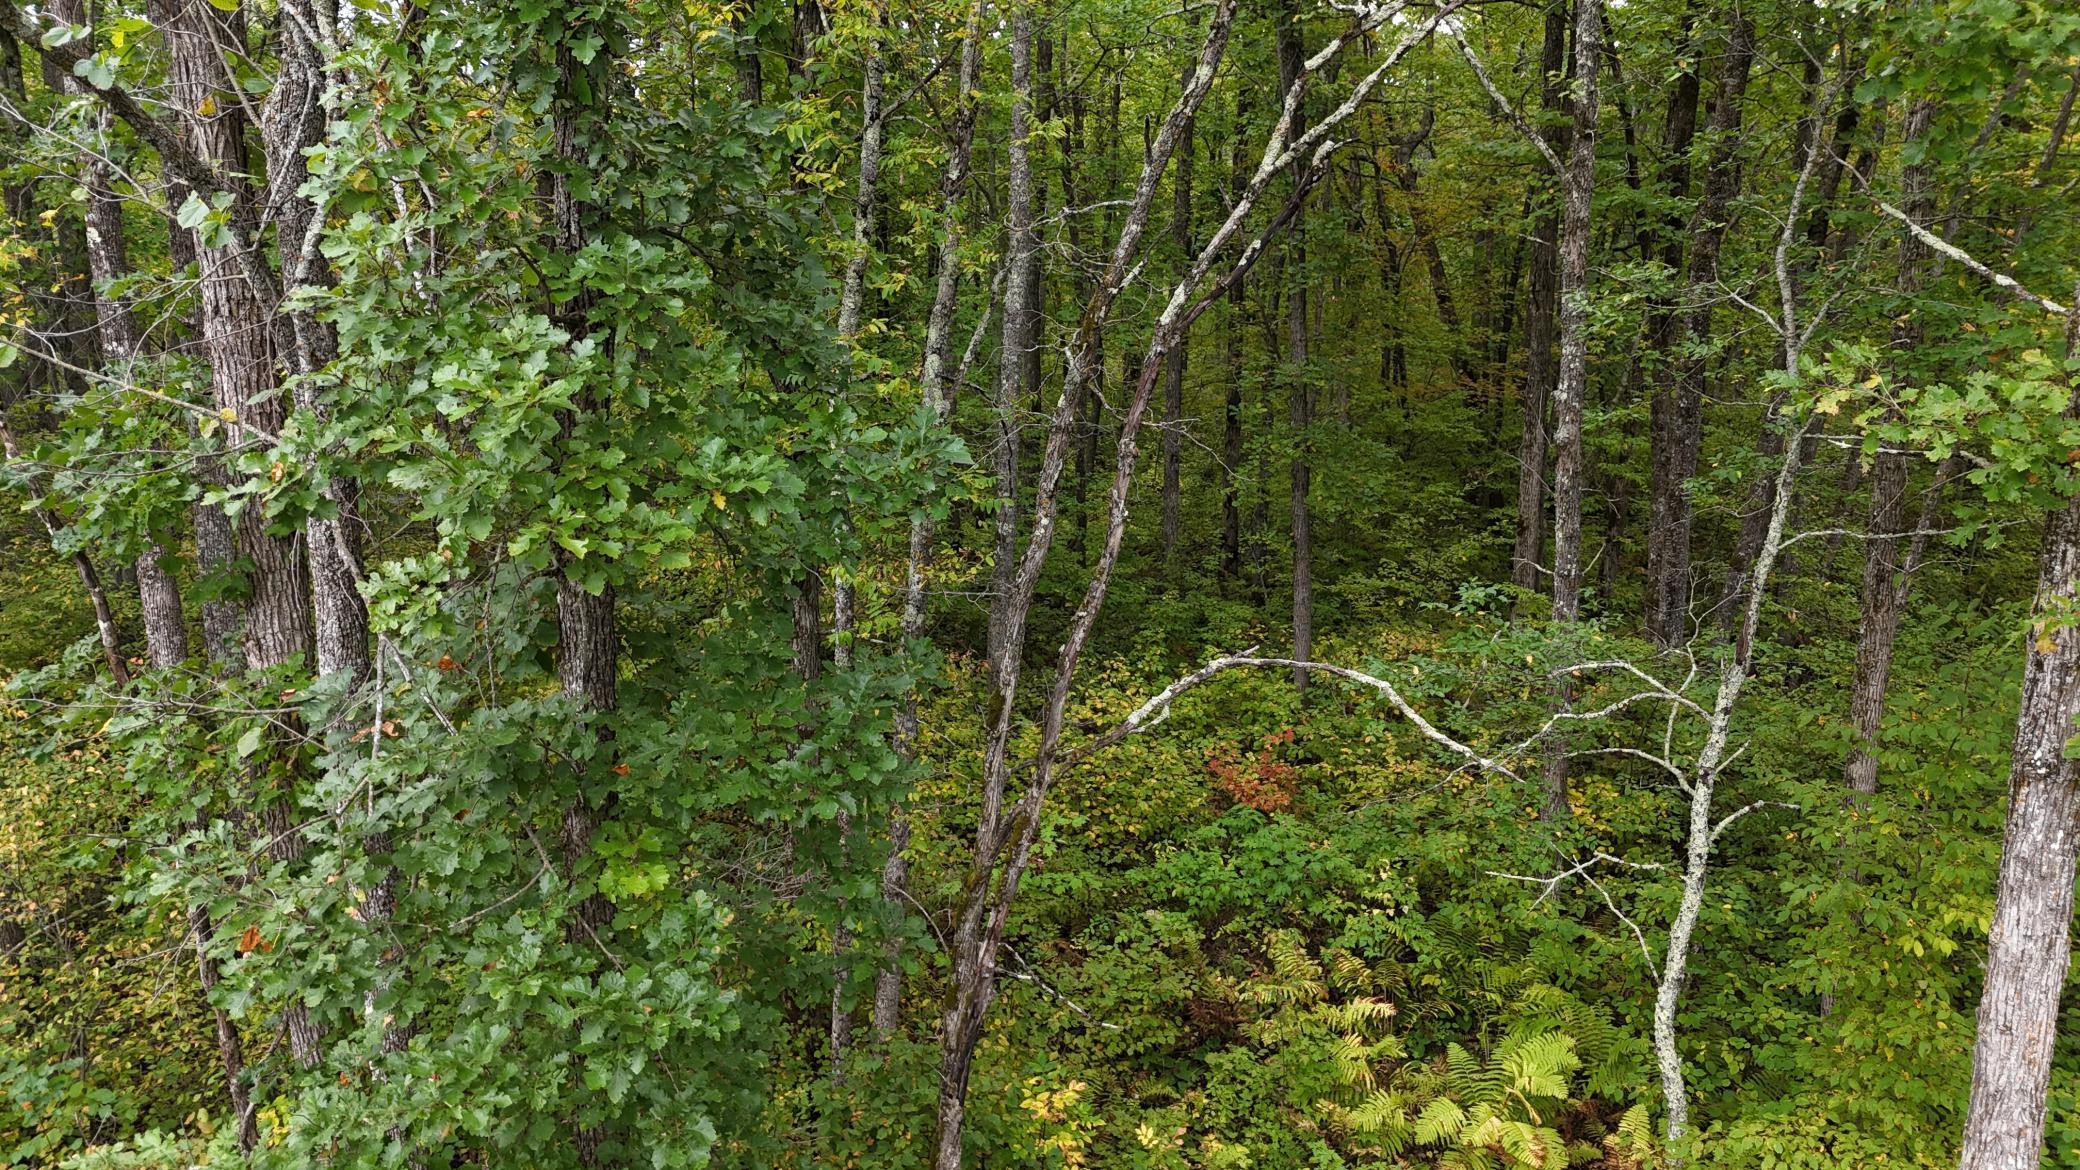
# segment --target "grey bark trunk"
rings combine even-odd
[[[1553,476],[1554,520],[1553,620],[1564,630],[1580,619],[1583,443],[1582,428],[1587,382],[1588,271],[1599,94],[1601,0],[1576,0],[1574,31],[1575,76],[1572,135],[1561,180],[1563,207],[1559,246],[1560,357],[1554,391]],[[1557,736],[1543,761],[1541,819],[1553,823],[1569,816],[1567,742]],[[1569,685],[1563,676],[1556,701],[1564,708],[1570,701]]]
[[[1163,467],[1161,506],[1161,537],[1165,564],[1175,562],[1181,526],[1181,474],[1183,435],[1183,394],[1189,359],[1188,338],[1182,337],[1165,364],[1162,449]],[[1186,121],[1175,180],[1171,232],[1181,265],[1189,263],[1192,250],[1194,167],[1194,121]]]
[[[976,0],[968,7],[959,75],[952,150],[940,182],[939,201],[943,234],[939,242],[937,286],[927,325],[921,380],[928,412],[936,424],[949,418],[954,400],[954,372],[951,361],[952,330],[957,304],[957,219],[968,178],[976,110],[973,97],[980,72],[982,4]],[[931,560],[933,529],[929,519],[918,518],[911,525],[901,624],[906,643],[915,644],[925,633],[928,614],[926,584]],[[888,1041],[900,1025],[902,978],[898,943],[891,941],[876,976],[872,1024],[877,1039]],[[910,834],[906,813],[900,808],[891,811],[888,854],[881,876],[881,897],[901,914],[908,912],[906,851]],[[917,695],[907,694],[895,719],[897,752],[914,761],[920,728]],[[993,606],[989,643],[993,655],[1000,643]]]
[[[1560,209],[1549,204],[1533,226],[1525,322],[1526,366],[1521,400],[1522,416],[1515,539],[1511,568],[1512,584],[1531,593],[1540,590],[1545,546],[1544,518],[1547,446],[1547,414],[1555,389],[1557,370],[1555,363],[1556,326],[1559,309],[1558,252]],[[1568,15],[1565,0],[1556,0],[1546,11],[1540,65],[1542,73],[1541,106],[1549,117],[1564,108],[1562,78],[1567,52]],[[1563,147],[1565,131],[1553,126],[1546,131],[1548,143],[1556,153]]]
[[[589,714],[609,712],[617,707],[619,648],[614,591],[610,585],[595,593],[586,589],[571,558],[559,552],[557,592],[557,662],[559,690],[579,711]],[[610,58],[603,52],[580,65],[570,45],[586,30],[573,27],[555,47],[557,77],[551,117],[555,153],[574,173],[585,167],[591,136],[610,115]],[[562,254],[574,254],[586,246],[595,209],[579,199],[563,169],[550,177],[553,236],[549,244]],[[566,871],[575,876],[591,863],[594,836],[608,812],[604,802],[595,802],[581,791],[564,810],[560,846]],[[612,922],[613,904],[596,891],[573,907],[565,930],[567,946],[583,949],[599,946],[598,935]],[[582,288],[554,308],[554,319],[574,341],[592,335],[594,294]],[[606,1132],[581,1125],[572,1136],[579,1164],[589,1167],[602,1165]],[[605,411],[609,405],[590,387],[557,420],[567,440],[584,415]],[[599,731],[603,746],[611,733]]]
[[[1313,420],[1313,393],[1309,363],[1309,288],[1302,220],[1297,217],[1287,241],[1285,269],[1290,284],[1286,292],[1286,335],[1288,383],[1288,417],[1295,453],[1289,464],[1289,517],[1292,548],[1292,613],[1294,657],[1303,663],[1312,659],[1314,596],[1309,433]],[[1281,11],[1278,36],[1281,90],[1290,89],[1303,71],[1305,54],[1298,5],[1288,1]],[[1296,198],[1305,198],[1306,165],[1297,159],[1291,170]],[[1294,134],[1305,132],[1304,100],[1293,112],[1291,121]],[[1297,690],[1306,690],[1309,675],[1304,667],[1293,667],[1292,680]]]
[[[2080,763],[2067,748],[2080,728],[2080,632],[2071,617],[2080,601],[2080,500],[2050,515],[2043,538],[2031,636],[2010,774],[2009,799],[1973,1056],[1973,1072],[1960,1160],[1961,1170],[2032,1170],[2042,1156],[2052,1056],[2059,1036],[2059,1006],[2071,957],[2070,931],[2080,839]],[[2080,357],[2080,304],[2066,315],[2066,358]],[[2080,397],[2075,398],[2068,415],[2080,415]]]
[[[261,214],[251,187],[239,181],[231,193],[236,240],[196,249],[200,270],[203,333],[216,405],[233,416],[225,431],[231,443],[280,432],[288,411],[277,391],[277,344],[281,336],[275,314],[275,284],[264,258],[244,251],[257,237]],[[179,7],[165,28],[176,100],[184,113],[187,139],[195,154],[227,176],[249,174],[241,98],[223,54],[243,52],[246,34],[242,14],[194,4]],[[248,565],[242,627],[245,668],[256,673],[276,669],[309,652],[312,644],[311,595],[305,564],[293,539],[269,534],[261,508],[243,510],[232,536],[237,553]],[[270,855],[283,862],[300,859],[305,844],[295,827],[295,776],[285,775],[272,793],[257,793]],[[302,1000],[293,998],[282,1010],[292,1056],[306,1069],[319,1063],[321,1039]]]

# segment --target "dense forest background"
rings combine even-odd
[[[2080,997],[2067,980],[2080,806],[2080,217],[2080,10],[2051,0],[194,0],[10,0],[0,11],[0,674],[0,1155],[21,1166],[1239,1168],[2080,1167]]]

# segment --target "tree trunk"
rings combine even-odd
[[[121,638],[114,619],[112,605],[93,560],[85,550],[76,550],[69,556],[95,614],[97,635],[106,662],[116,687],[127,687],[132,678],[121,650]],[[13,403],[0,401],[0,450],[11,463],[24,464],[24,457],[4,413]],[[65,525],[57,513],[48,507],[39,504],[30,508],[55,546]]]
[[[997,502],[993,582],[1007,581],[1016,564],[1019,528],[1019,391],[1028,355],[1039,340],[1031,333],[1036,323],[1029,300],[1039,257],[1033,210],[1034,182],[1031,162],[1033,77],[1032,66],[1033,15],[1030,4],[1021,2],[1014,11],[1011,43],[1013,90],[1007,151],[1008,181],[1006,223],[1008,243],[1003,326],[994,405],[998,432],[995,463]],[[992,656],[1005,649],[993,640]],[[972,134],[972,109],[967,133]]]
[[[1544,504],[1548,406],[1555,392],[1557,367],[1553,363],[1559,307],[1558,244],[1561,209],[1548,203],[1533,228],[1525,321],[1526,373],[1521,399],[1523,427],[1520,439],[1516,529],[1510,579],[1518,589],[1533,593],[1540,589],[1545,545]],[[1542,107],[1549,117],[1564,108],[1562,73],[1566,65],[1568,18],[1566,0],[1555,0],[1546,11],[1540,65],[1542,73]],[[1557,152],[1564,145],[1565,132],[1556,126],[1546,130],[1547,143]]]
[[[596,27],[588,20],[564,27],[554,47],[556,79],[551,112],[554,153],[564,165],[550,177],[552,248],[565,255],[574,255],[588,245],[597,209],[579,198],[568,177],[585,169],[592,144],[589,140],[610,116],[610,58],[603,50],[581,65],[571,45]],[[593,716],[616,709],[619,654],[615,594],[611,584],[594,593],[583,584],[573,557],[557,552],[557,666],[560,693],[580,712]],[[573,880],[591,863],[594,837],[609,809],[585,795],[583,785],[564,811],[559,841],[566,870]],[[574,906],[565,929],[566,945],[580,950],[600,946],[597,935],[611,923],[614,907],[596,890]],[[552,318],[576,343],[592,335],[595,295],[583,287],[553,308]],[[610,407],[596,389],[587,386],[557,421],[566,446],[585,415],[601,413]],[[580,1165],[600,1166],[607,1134],[599,1128],[580,1125],[572,1136]],[[604,759],[575,763],[580,770],[608,767]],[[603,750],[611,737],[603,727],[597,733]],[[749,78],[756,85],[755,53]]]
[[[1164,370],[1163,467],[1161,510],[1161,535],[1165,564],[1171,565],[1176,557],[1181,521],[1181,480],[1183,408],[1183,393],[1189,358],[1188,337],[1182,337],[1168,359]],[[1192,251],[1192,228],[1194,172],[1194,121],[1186,121],[1173,189],[1172,239],[1181,264],[1189,264]]]
[[[327,67],[334,17],[319,0],[285,0],[282,6],[281,66],[266,106],[265,142],[271,186],[269,201],[278,219],[277,248],[285,289],[331,285],[331,266],[319,248],[322,228],[319,206],[298,191],[307,176],[307,152],[323,145],[327,119],[336,106]],[[359,687],[372,673],[369,616],[358,586],[362,571],[358,484],[351,479],[327,475],[320,488],[333,514],[308,518],[305,537],[315,621],[316,666],[319,676],[345,676],[350,687]],[[294,350],[288,357],[300,377],[296,390],[296,405],[323,423],[332,409],[321,374],[337,355],[337,337],[332,325],[307,308],[287,314]]]
[[[1599,91],[1601,0],[1575,0],[1574,54],[1575,74],[1572,135],[1561,181],[1563,205],[1558,264],[1560,320],[1560,358],[1554,393],[1553,477],[1554,521],[1553,621],[1565,631],[1579,620],[1581,579],[1583,419],[1587,382],[1588,268]],[[1564,737],[1556,737],[1542,767],[1543,800],[1540,819],[1556,823],[1569,817],[1567,744]],[[1563,709],[1571,698],[1569,685],[1563,676],[1556,699]]]
[[[264,256],[243,252],[258,239],[261,212],[251,186],[237,180],[231,193],[235,240],[198,249],[204,341],[210,363],[212,391],[217,406],[232,416],[225,433],[233,444],[280,433],[289,412],[278,390],[276,363],[282,332],[275,311],[276,288]],[[244,13],[190,3],[166,29],[176,101],[184,112],[187,140],[196,154],[227,176],[250,174],[239,88],[224,55],[244,53]],[[255,674],[274,670],[309,652],[313,642],[310,583],[296,539],[270,534],[262,508],[244,509],[232,534],[237,555],[248,564],[242,635],[245,667]],[[281,862],[297,861],[304,848],[294,805],[296,781],[293,768],[274,782],[275,792],[252,794],[263,803],[260,820],[271,856]],[[292,1055],[306,1069],[319,1063],[320,1038],[301,998],[292,998],[282,1009]],[[198,543],[219,537],[198,531]]]
[[[926,407],[934,423],[943,423],[952,413],[955,373],[951,360],[951,334],[957,303],[958,214],[968,178],[976,110],[974,95],[980,70],[982,3],[972,0],[966,16],[951,153],[940,181],[939,208],[943,233],[939,240],[937,284],[927,324],[921,380]],[[901,627],[906,642],[913,645],[925,635],[927,616],[926,575],[930,567],[933,532],[930,519],[919,517],[911,524]],[[872,1022],[876,1037],[885,1042],[893,1036],[900,1022],[902,978],[896,943],[891,942],[877,975]],[[900,808],[891,811],[888,854],[881,877],[881,896],[901,914],[907,913],[907,862],[904,855],[911,837],[906,813]],[[894,719],[897,751],[907,760],[914,760],[920,731],[917,695],[908,692]],[[992,605],[989,644],[993,656],[1001,644],[996,608]],[[1000,587],[993,572],[993,589]]]
[[[1687,633],[1690,592],[1692,521],[1686,483],[1696,474],[1703,429],[1702,410],[1714,308],[1718,300],[1719,258],[1739,181],[1745,94],[1754,54],[1754,26],[1747,18],[1735,13],[1728,23],[1725,49],[1707,123],[1711,151],[1706,161],[1701,196],[1691,222],[1685,289],[1670,335],[1669,372],[1673,381],[1659,397],[1665,409],[1655,439],[1654,471],[1657,479],[1654,530],[1660,541],[1660,559],[1650,575],[1651,599],[1658,608],[1653,637],[1659,646],[1679,645]],[[1754,550],[1750,545],[1740,563],[1751,563]],[[1727,608],[1727,622],[1737,621],[1735,607]]]
[[[2008,806],[1973,1057],[1973,1072],[1960,1161],[1960,1170],[2029,1170],[2041,1162],[2052,1056],[2059,1036],[2059,1007],[2071,956],[2070,933],[2080,839],[2080,761],[2067,746],[2080,731],[2080,630],[2071,617],[2080,601],[2080,499],[2049,515],[2042,544],[2032,632],[2011,766]],[[2080,355],[2080,303],[2067,313],[2065,354],[2068,362]],[[2073,397],[2067,414],[2080,417],[2080,396]]]
[[[1650,461],[1646,577],[1643,602],[1643,625],[1650,640],[1664,649],[1680,645],[1688,634],[1690,518],[1685,480],[1694,473],[1694,461],[1686,470],[1680,458],[1678,393],[1673,362],[1679,319],[1672,301],[1664,297],[1648,308],[1644,349],[1660,357],[1649,409]],[[1660,195],[1673,201],[1688,200],[1691,174],[1690,154],[1697,121],[1700,86],[1694,60],[1697,46],[1686,30],[1687,56],[1693,63],[1679,71],[1669,97],[1663,132],[1664,161],[1659,178]],[[1673,273],[1683,270],[1685,243],[1681,217],[1673,210],[1658,222],[1659,260]]]
[[[1292,550],[1292,613],[1294,658],[1302,663],[1312,659],[1313,617],[1313,558],[1310,495],[1312,469],[1308,451],[1313,417],[1313,396],[1309,358],[1309,294],[1305,244],[1302,228],[1303,214],[1296,218],[1286,246],[1286,336],[1288,388],[1288,419],[1295,451],[1289,465],[1289,515]],[[1302,73],[1305,51],[1297,4],[1287,2],[1280,12],[1277,43],[1281,90],[1290,89]],[[1304,198],[1306,164],[1296,159],[1291,171],[1296,198]],[[1292,133],[1305,132],[1304,100],[1292,115]],[[1296,688],[1305,691],[1308,681],[1307,670],[1295,666],[1291,674]]]

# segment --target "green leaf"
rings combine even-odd
[[[192,230],[200,226],[209,216],[211,208],[199,195],[191,191],[177,213],[176,222],[180,227]]]

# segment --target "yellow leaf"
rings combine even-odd
[[[2035,643],[2034,647],[2037,653],[2047,655],[2054,653],[2058,648],[2057,643],[2047,634],[2040,634]]]
[[[232,408],[226,407],[221,409],[216,413],[220,419],[226,422],[235,422],[237,419],[236,411]]]
[[[714,506],[718,510],[726,510],[727,504],[727,498],[721,490],[717,489],[711,492],[711,500]]]

